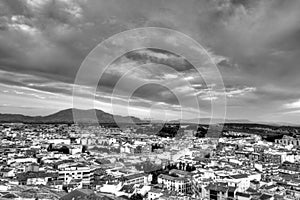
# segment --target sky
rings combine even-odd
[[[224,85],[224,93],[226,97],[226,117],[230,119],[247,119],[253,121],[299,123],[300,111],[300,68],[299,64],[300,52],[300,1],[296,0],[185,0],[61,0],[0,0],[0,113],[19,113],[29,115],[47,115],[73,106],[73,89],[77,73],[84,60],[97,45],[114,35],[127,30],[144,27],[156,27],[172,29],[181,32],[201,44],[221,74]],[[160,118],[179,119],[179,111],[186,110],[187,118],[211,116],[211,102],[220,100],[220,94],[216,91],[212,92],[214,85],[204,81],[186,57],[168,51],[152,48],[145,48],[125,53],[114,60],[101,77],[95,94],[92,86],[87,83],[80,85],[81,91],[76,97],[80,108],[89,109],[90,93],[95,95],[94,105],[98,109],[123,115],[132,115],[143,118]],[[189,102],[194,98],[198,99],[199,109]],[[138,83],[142,86],[133,91],[128,91]],[[204,75],[214,79],[214,74],[208,73]],[[125,76],[123,85],[117,82]],[[94,77],[91,72],[87,77]],[[130,94],[130,101],[125,97]],[[113,92],[119,93],[112,97]],[[179,41],[173,40],[174,44]],[[129,107],[129,112],[125,111]]]

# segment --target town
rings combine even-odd
[[[143,124],[138,128],[133,126],[121,129],[117,127],[107,126],[68,124],[40,124],[4,123],[0,125],[1,137],[0,152],[1,156],[0,175],[0,199],[58,199],[65,200],[88,199],[131,199],[160,200],[175,199],[190,200],[194,199],[233,200],[257,200],[300,199],[300,136],[297,129],[291,134],[285,134],[280,138],[269,141],[258,134],[251,134],[251,129],[247,131],[228,129],[219,134],[213,133],[199,134],[199,130],[204,130],[205,125],[195,130],[189,125],[168,124],[162,128],[176,130],[177,134],[151,134],[154,124]]]
[[[0,200],[300,200],[300,0],[0,0]]]

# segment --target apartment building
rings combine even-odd
[[[137,174],[128,175],[124,177],[123,176],[124,183],[129,185],[133,184],[144,185],[147,181],[147,175],[144,173],[139,173]]]
[[[187,193],[191,191],[191,180],[187,177],[183,177],[171,175],[160,174],[158,177],[158,183],[161,184],[169,190],[181,193]]]
[[[275,139],[275,143],[278,144],[285,145],[289,145],[300,146],[300,138],[296,138],[285,135],[284,135],[282,139]]]
[[[59,174],[58,180],[61,180],[65,182],[63,183],[69,184],[71,180],[76,179],[80,179],[82,183],[82,184],[87,185],[91,184],[93,182],[94,178],[94,171],[96,170],[88,166],[78,164],[78,165],[68,167],[60,169]]]

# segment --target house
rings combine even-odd
[[[142,194],[140,195],[144,196],[150,191],[151,187],[152,186],[138,185],[135,187],[137,195],[138,194]]]
[[[96,190],[98,190],[103,193],[114,194],[116,194],[122,187],[122,183],[117,183],[119,184],[105,184],[101,187]]]
[[[235,195],[237,200],[250,200],[251,199],[251,195],[246,193],[238,192],[237,191]]]
[[[87,185],[91,184],[94,180],[94,169],[88,166],[80,164],[78,164],[76,165],[63,168],[60,168],[58,180],[62,180],[66,184],[71,183],[69,182],[73,179],[79,179],[81,180],[83,184]]]
[[[230,177],[231,178],[227,180],[230,182],[232,182],[236,184],[237,188],[238,191],[243,192],[250,187],[250,177],[249,179],[248,175],[244,174],[239,174],[235,175],[231,175]]]
[[[25,167],[25,172],[38,172],[39,170],[39,165],[36,163],[32,163],[26,166]]]
[[[255,190],[259,189],[260,185],[260,182],[256,180],[251,180],[250,183],[250,187]]]
[[[262,194],[259,198],[259,200],[274,200],[274,197],[271,195],[266,194]]]
[[[145,185],[143,184],[147,183],[147,175],[144,173],[137,173],[139,174],[134,174],[122,177],[121,179],[123,179],[124,183],[124,184],[128,184],[128,185],[132,184],[136,184]]]
[[[15,177],[15,170],[11,168],[5,168],[1,170],[0,173],[2,177],[9,178]]]
[[[208,198],[212,200],[227,199],[228,197],[228,185],[225,183],[211,183],[206,187],[204,188],[209,192],[205,192],[208,194]]]
[[[116,195],[117,197],[121,196],[125,196],[129,198],[135,194],[136,193],[136,189],[135,189],[134,185],[123,185],[121,189],[117,192],[116,191]]]
[[[6,193],[8,194],[3,194],[5,195],[1,196],[1,199],[4,199],[2,200],[7,199],[19,200],[20,199],[21,200],[21,198],[15,194],[11,193]]]
[[[78,189],[80,190],[75,190],[71,192],[60,198],[60,200],[82,200],[87,199],[104,200],[112,200],[114,199],[106,196],[104,196],[97,194],[95,194],[93,190],[85,189]]]
[[[156,189],[152,188],[148,193],[148,200],[153,200],[158,198],[162,196],[163,194],[163,190],[161,189]]]
[[[191,182],[189,178],[185,176],[181,176],[175,175],[174,174],[170,175],[160,174],[158,177],[158,183],[161,184],[169,190],[178,192],[182,193],[186,193],[191,191]]]
[[[6,191],[10,188],[8,184],[6,182],[2,181],[0,181],[0,191]]]
[[[24,172],[26,173],[21,173],[17,174],[17,180],[18,180],[20,185],[47,185],[47,183],[53,181],[53,180],[57,180],[58,176],[58,174],[56,173],[38,172]]]

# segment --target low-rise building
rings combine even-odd
[[[168,175],[162,174],[158,176],[158,183],[163,185],[166,188],[171,191],[175,191],[181,193],[187,193],[191,191],[191,181],[188,177],[184,176],[182,177],[174,175]]]
[[[52,181],[57,180],[58,176],[58,173],[37,172],[27,172],[25,173],[21,173],[17,174],[17,180],[18,180],[20,185],[47,185],[47,183]]]
[[[144,173],[137,173],[139,174],[134,174],[125,176],[120,179],[123,179],[125,184],[131,185],[132,184],[136,184],[143,185],[147,183],[147,175]]]
[[[285,135],[284,135],[282,139],[275,139],[275,143],[278,144],[285,145],[289,145],[300,146],[300,138],[296,138]]]
[[[93,182],[94,178],[94,169],[88,166],[79,164],[77,165],[68,167],[61,169],[60,170],[58,173],[59,175],[58,180],[61,180],[65,182],[63,183],[68,183],[73,179],[80,179],[82,183],[86,185],[90,185]]]

